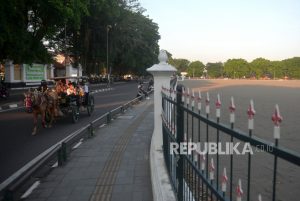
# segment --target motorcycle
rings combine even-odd
[[[0,86],[0,98],[2,98],[6,100],[9,96],[9,92],[7,88],[3,86]]]
[[[139,84],[138,86],[138,90],[137,97],[140,99],[138,100],[142,100],[142,97],[145,96],[147,100],[148,98],[149,100],[148,93],[143,89],[143,85],[141,84]]]

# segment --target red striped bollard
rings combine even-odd
[[[216,104],[216,115],[217,119],[219,119],[221,115],[221,110],[220,112],[221,105],[220,94],[217,95],[217,100],[215,104]]]
[[[250,104],[248,110],[247,109],[248,119],[248,128],[249,130],[253,130],[254,128],[254,116],[256,112],[254,109],[254,105],[253,100],[250,100]]]
[[[283,119],[281,115],[280,114],[279,107],[276,103],[275,107],[275,111],[273,115],[272,116],[272,120],[274,124],[274,138],[276,139],[280,139],[280,123],[281,123]]]
[[[223,197],[225,197],[225,195],[227,188],[227,183],[228,179],[226,171],[226,167],[224,167],[221,181],[221,189],[223,193]]]
[[[237,198],[236,201],[242,201],[243,190],[242,189],[241,179],[238,180],[238,185],[236,189]]]
[[[210,104],[209,106],[210,101],[209,92],[207,92],[206,101],[206,114],[209,115],[210,111]]]
[[[199,113],[200,113],[202,105],[201,102],[202,96],[201,95],[201,91],[199,91],[198,94],[198,99],[197,97],[198,105],[197,103]]]
[[[230,106],[229,105],[230,115],[230,123],[233,125],[235,122],[235,113],[236,107],[235,106],[234,99],[235,98],[231,97]]]
[[[193,89],[192,91],[191,100],[192,100],[191,104],[192,110],[194,110],[195,102],[194,98],[195,100],[195,94]]]

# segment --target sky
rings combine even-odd
[[[249,62],[256,58],[261,57],[271,60],[281,60],[297,56],[300,56],[300,0],[139,0],[142,7],[146,9],[144,15],[148,15],[159,27],[159,31],[161,38],[159,42],[160,49],[164,49],[171,53],[173,58],[184,58],[193,61],[199,60],[204,63],[211,62],[224,62],[229,59],[236,58],[241,58],[245,59]]]

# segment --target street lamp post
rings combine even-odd
[[[109,30],[113,27],[111,25],[107,25],[106,27],[107,35],[107,77],[108,81],[107,81],[109,85],[110,81],[110,75],[109,60],[109,41],[108,36]]]

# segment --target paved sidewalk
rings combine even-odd
[[[41,183],[26,200],[35,201],[137,201],[148,201],[153,200],[152,193],[149,156],[151,139],[154,125],[153,112],[153,98],[142,102],[127,111],[116,119],[110,124],[99,129],[93,138],[83,142],[76,150],[72,152],[68,162],[62,167],[57,167],[45,178],[41,180]]]

